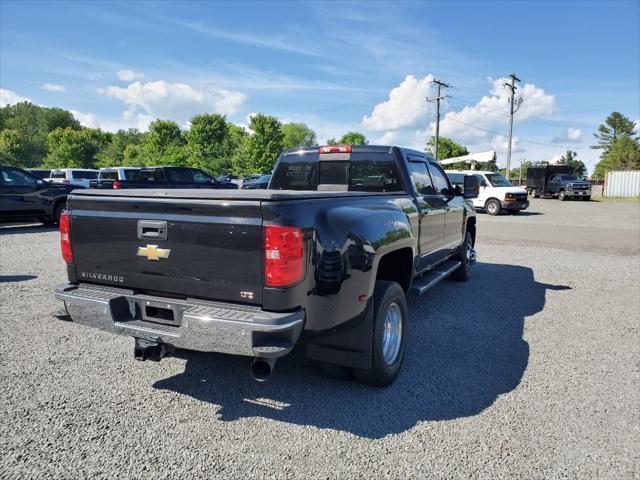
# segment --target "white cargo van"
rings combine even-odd
[[[498,172],[473,170],[446,170],[447,175],[452,183],[462,187],[465,175],[477,175],[480,185],[478,197],[472,200],[473,206],[477,209],[483,209],[491,215],[498,215],[503,208],[511,214],[516,214],[522,210],[528,208],[529,204],[527,192],[524,188],[513,186],[508,179]]]

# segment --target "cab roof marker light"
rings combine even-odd
[[[320,147],[319,152],[319,154],[343,153],[352,153],[352,146],[350,145],[339,145],[337,146],[324,146]]]

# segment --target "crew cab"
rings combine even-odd
[[[81,187],[69,185],[54,184],[46,181],[20,168],[7,166],[0,166],[0,220],[21,220],[34,218],[45,224],[52,224],[57,223],[64,208],[68,194],[73,190]]]
[[[165,188],[205,188],[238,189],[238,185],[230,182],[219,181],[201,170],[190,167],[161,166],[163,167],[126,168],[108,168],[101,170],[99,178],[90,182],[89,187],[93,189],[114,189]]]
[[[354,376],[360,381],[379,386],[389,385],[399,372],[406,346],[408,313],[405,293],[421,294],[446,277],[465,281],[475,260],[476,217],[467,200],[477,195],[477,177],[465,177],[464,190],[451,184],[441,167],[424,153],[394,146],[348,146],[306,147],[284,152],[278,160],[268,189],[232,190],[185,189],[87,190],[72,193],[60,225],[62,255],[67,265],[68,281],[56,287],[55,296],[63,301],[71,321],[134,337],[134,354],[138,360],[159,360],[176,348],[252,356],[251,373],[255,380],[266,380],[278,358],[288,354],[296,344],[303,344],[306,356],[329,375]]]
[[[446,170],[447,174],[453,183],[457,185],[461,185],[466,175],[473,175],[477,176],[480,186],[479,195],[471,201],[476,209],[483,209],[490,215],[498,215],[503,209],[512,214],[516,214],[525,209],[528,208],[529,204],[527,192],[524,188],[513,186],[510,181],[498,172],[470,170]]]

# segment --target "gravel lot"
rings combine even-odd
[[[374,478],[640,478],[640,203],[533,201],[529,211],[516,217],[479,215],[478,263],[468,284],[446,281],[421,298],[410,298],[410,337],[403,372],[392,387],[383,390],[324,378],[297,353],[279,362],[269,383],[255,384],[248,375],[249,359],[210,354],[183,353],[158,364],[133,360],[133,341],[53,319],[50,313],[59,306],[50,290],[66,279],[56,231],[42,226],[0,225],[0,478],[173,478],[186,477],[259,478],[339,478],[368,476]]]

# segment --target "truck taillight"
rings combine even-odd
[[[67,264],[73,264],[73,255],[71,247],[71,235],[70,231],[71,225],[71,215],[68,211],[63,211],[60,217],[59,224],[59,228],[61,239],[61,248],[62,256],[64,260]]]
[[[114,182],[113,180],[112,187],[114,189],[121,189],[122,187],[122,185],[120,181],[119,180],[115,180]]]
[[[288,287],[298,282],[304,277],[304,253],[303,232],[299,227],[265,226],[263,231],[264,263],[264,270],[265,286],[270,287]]]

